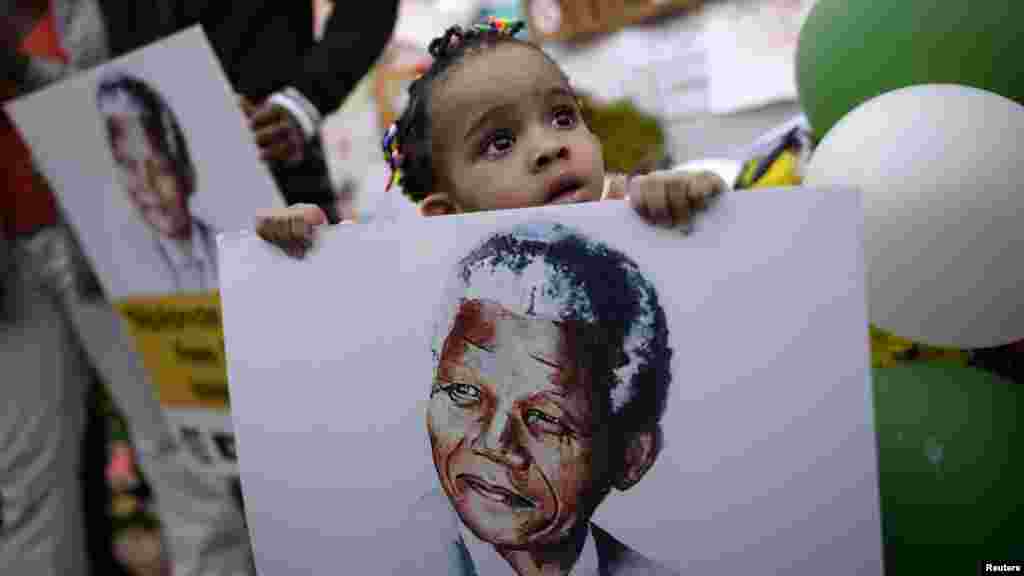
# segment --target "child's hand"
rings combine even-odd
[[[272,211],[257,218],[256,231],[261,238],[277,246],[293,257],[302,258],[311,247],[314,237],[315,227],[326,224],[328,219],[323,211],[317,206],[309,204],[296,204],[289,207]]]
[[[638,214],[653,225],[667,227],[689,227],[696,212],[706,209],[716,197],[727,189],[727,184],[723,179],[711,172],[682,172],[660,171],[646,175],[634,177],[628,182],[628,196],[633,207]]]

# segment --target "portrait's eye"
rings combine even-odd
[[[536,409],[528,409],[524,416],[525,423],[530,427],[539,430],[544,433],[560,436],[566,436],[572,433],[571,429],[567,426],[559,419]]]
[[[173,174],[173,166],[170,160],[165,157],[160,155],[153,156],[153,167],[156,172],[161,175],[169,175]]]
[[[452,402],[461,407],[466,407],[474,405],[479,402],[481,394],[479,388],[473,385],[458,383],[450,383],[441,385],[438,389],[448,395]]]
[[[555,127],[563,129],[571,129],[575,127],[577,123],[578,117],[575,109],[571,107],[560,107],[555,110],[553,115]]]
[[[509,152],[512,148],[515,142],[514,136],[508,130],[499,130],[488,136],[482,143],[482,154],[488,158],[498,158]]]
[[[137,161],[133,158],[121,155],[117,155],[114,157],[116,165],[120,168],[124,170],[131,171],[136,171],[138,167]]]

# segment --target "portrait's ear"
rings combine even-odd
[[[187,202],[194,194],[196,187],[196,172],[194,167],[190,162],[182,168],[181,178],[184,189],[184,195]]]
[[[419,203],[419,209],[420,215],[429,217],[432,216],[451,215],[457,212],[457,205],[449,195],[445,193],[436,193],[430,195]]]
[[[617,473],[614,484],[616,489],[623,491],[627,490],[640,481],[653,465],[656,460],[661,448],[661,436],[660,429],[635,433],[625,446],[625,452],[621,461],[623,466]]]
[[[430,399],[429,397],[425,400],[421,400],[419,404],[419,409],[424,418],[424,423],[428,432],[428,436],[431,433],[433,425],[431,415],[429,410],[430,406]]]

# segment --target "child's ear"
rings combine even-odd
[[[457,206],[450,196],[444,193],[436,193],[428,196],[419,203],[419,211],[422,216],[438,216],[455,214],[457,211]]]

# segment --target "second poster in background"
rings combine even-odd
[[[218,287],[217,234],[250,227],[257,212],[283,204],[268,170],[260,162],[256,146],[235,97],[201,29],[196,27],[10,104],[10,114],[60,202],[106,292],[120,312],[157,387],[158,396],[184,444],[189,447],[197,466],[231,476],[238,475],[230,417]]]

